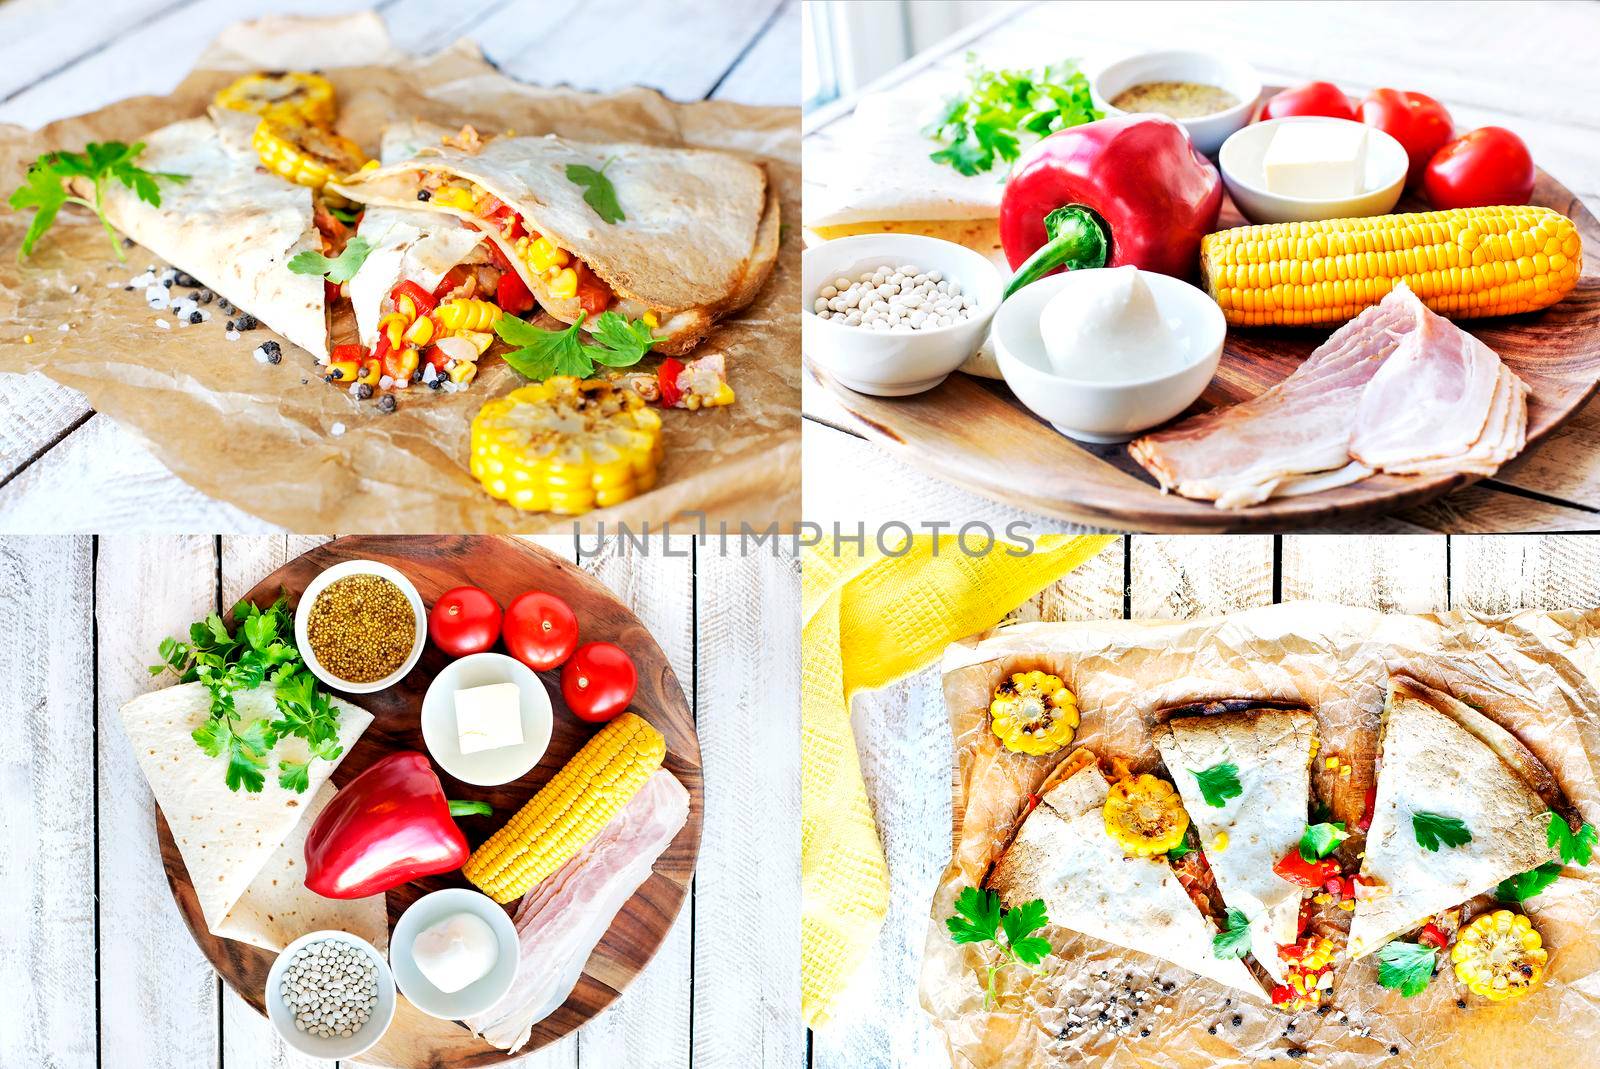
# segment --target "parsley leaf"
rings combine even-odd
[[[1242,958],[1250,947],[1250,921],[1242,911],[1236,908],[1228,908],[1226,912],[1226,925],[1223,931],[1215,935],[1212,942],[1214,956],[1218,958]]]
[[[357,236],[350,239],[338,257],[330,259],[322,254],[311,250],[304,250],[290,259],[287,266],[290,272],[305,275],[322,275],[335,284],[342,284],[354,277],[372,250],[370,243],[363,237]]]
[[[188,175],[143,171],[133,163],[145,148],[144,143],[88,143],[82,153],[60,151],[42,154],[29,167],[23,184],[10,195],[9,204],[15,210],[33,209],[34,215],[19,249],[18,260],[26,258],[66,204],[75,204],[88,208],[97,215],[119,260],[126,260],[121,245],[103,210],[105,183],[113,179],[133,190],[139,199],[154,206],[160,206],[159,179],[175,182],[187,181]],[[84,179],[93,187],[93,199],[74,191],[68,190],[67,181],[74,178]]]
[[[1167,852],[1167,857],[1171,860],[1177,860],[1193,852],[1193,848],[1189,844],[1188,838],[1186,837],[1174,847]]]
[[[1220,808],[1224,807],[1228,799],[1240,796],[1242,792],[1237,766],[1231,762],[1224,762],[1199,771],[1189,770],[1196,779],[1204,799],[1209,806]]]
[[[578,320],[565,330],[546,330],[509,315],[499,316],[494,329],[502,340],[518,348],[504,354],[505,362],[526,378],[537,381],[557,375],[585,378],[593,374],[597,363],[609,367],[627,367],[636,364],[656,341],[643,321],[630,321],[618,313],[607,311],[596,318],[593,336],[598,345],[585,345],[580,328],[587,314],[580,313]]]
[[[594,339],[610,352],[593,354],[594,360],[611,367],[626,367],[637,363],[649,350],[655,341],[650,328],[642,319],[630,321],[617,312],[608,311],[601,314],[595,321]]]
[[[606,223],[614,224],[625,220],[625,216],[617,200],[617,195],[613,185],[604,173],[614,159],[607,159],[598,171],[586,165],[568,164],[565,173],[568,180],[584,189],[583,199]]]
[[[1548,843],[1551,848],[1557,850],[1562,862],[1586,866],[1590,863],[1597,840],[1596,828],[1585,822],[1576,833],[1572,832],[1566,820],[1552,810],[1548,830]]]
[[[1424,849],[1431,852],[1438,851],[1441,842],[1449,847],[1459,847],[1471,841],[1472,836],[1464,822],[1459,819],[1428,812],[1413,813],[1412,823],[1417,843]]]
[[[1378,980],[1381,986],[1400,990],[1403,997],[1410,998],[1422,992],[1431,982],[1436,959],[1435,949],[1416,943],[1395,941],[1384,945],[1377,953],[1379,964]]]
[[[1002,912],[998,896],[994,891],[981,891],[975,887],[967,887],[959,894],[955,904],[957,915],[947,918],[946,923],[953,942],[960,944],[983,942],[995,939],[999,926]]]
[[[992,1006],[996,998],[995,979],[1000,970],[1012,964],[1018,964],[1036,971],[1054,950],[1048,939],[1032,934],[1049,923],[1044,902],[1038,898],[1007,910],[1002,909],[998,895],[992,891],[968,887],[958,895],[955,905],[957,914],[945,919],[952,941],[958,944],[995,943],[999,953],[987,966],[986,1007]]]
[[[1506,901],[1521,902],[1538,895],[1554,883],[1561,873],[1563,867],[1559,862],[1549,861],[1532,870],[1509,877],[1498,884],[1495,892],[1497,897]]]
[[[1103,114],[1094,107],[1087,78],[1071,64],[1065,62],[1031,70],[986,70],[968,53],[968,85],[965,93],[951,97],[938,118],[922,129],[922,134],[945,144],[929,156],[935,162],[949,165],[963,175],[972,176],[1015,161],[1021,153],[1021,135],[1040,137],[1101,118]]]
[[[1339,822],[1308,824],[1299,844],[1299,853],[1303,860],[1310,862],[1322,860],[1335,850],[1340,843],[1349,836],[1344,823]]]

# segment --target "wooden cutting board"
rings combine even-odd
[[[1161,492],[1155,480],[1132,460],[1125,444],[1089,445],[1061,436],[1017,401],[1003,382],[954,374],[932,391],[906,398],[877,398],[851,391],[807,359],[807,372],[837,398],[857,431],[907,463],[987,497],[1033,511],[1091,525],[1140,531],[1185,533],[1276,532],[1295,527],[1339,525],[1421,504],[1477,480],[1476,475],[1376,476],[1348,486],[1306,496],[1276,500],[1238,511]],[[1558,305],[1533,315],[1459,321],[1459,325],[1488,344],[1528,386],[1528,451],[1579,410],[1600,385],[1600,224],[1573,192],[1541,170],[1532,199],[1573,219],[1587,255],[1576,289]],[[1287,377],[1339,325],[1311,328],[1230,328],[1218,373],[1199,401],[1178,418],[1253,397]],[[1218,226],[1219,230],[1246,223],[1227,199]],[[1408,193],[1395,212],[1428,210],[1424,203]]]
[[[369,559],[393,565],[414,583],[427,606],[452,587],[469,584],[483,588],[504,606],[526,590],[539,589],[564,598],[578,617],[581,641],[608,640],[626,649],[638,668],[639,687],[631,707],[664,734],[667,746],[665,766],[690,791],[690,819],[655,865],[653,875],[625,905],[589,959],[575,990],[556,1012],[534,1027],[531,1042],[517,1057],[566,1035],[606,1008],[649,961],[664,940],[686,896],[699,852],[703,811],[701,760],[693,716],[667,658],[644,626],[612,592],[575,565],[535,546],[492,537],[351,537],[324,544],[291,561],[261,580],[245,597],[265,607],[285,590],[293,603],[319,571],[346,560]],[[335,771],[333,782],[340,787],[381,758],[400,750],[426,751],[419,724],[421,701],[431,679],[452,659],[429,643],[416,667],[398,685],[374,694],[346,696],[375,718]],[[384,1038],[358,1061],[406,1069],[458,1069],[499,1064],[513,1057],[473,1036],[462,1024],[430,1018],[398,995],[396,1015]],[[493,815],[462,818],[460,825],[474,848],[496,831],[594,734],[595,726],[580,721],[564,707],[557,672],[540,673],[553,701],[554,725],[550,746],[536,768],[522,779],[497,787],[468,786],[436,768],[449,798],[485,800],[495,806]],[[200,949],[229,985],[259,1012],[265,1013],[264,988],[275,954],[247,944],[215,937],[207,931],[189,876],[162,814],[156,820],[164,868],[179,908]],[[470,886],[458,871],[396,887],[387,894],[390,928],[415,900],[437,889]]]

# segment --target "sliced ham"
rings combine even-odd
[[[689,816],[690,795],[670,772],[658,770],[629,802],[578,853],[524,896],[515,916],[522,958],[513,988],[497,1005],[465,1022],[470,1029],[498,1048],[514,1052],[529,1042],[532,1028],[562,1005],[573,990],[590,955],[625,903],[651,875],[654,864],[685,824]]]

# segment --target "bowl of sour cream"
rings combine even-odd
[[[463,888],[447,888],[421,897],[406,910],[391,933],[389,957],[396,985],[411,1003],[429,1016],[456,1021],[488,1010],[509,992],[518,971],[521,949],[517,931],[506,909],[479,892]]]
[[[1063,272],[1034,282],[1007,299],[993,320],[991,337],[1003,377],[1019,401],[1065,436],[1092,443],[1120,442],[1175,417],[1195,401],[1213,378],[1220,360],[1227,326],[1220,308],[1206,293],[1178,279],[1127,266]]]

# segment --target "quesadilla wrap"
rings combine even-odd
[[[1315,752],[1316,720],[1308,710],[1261,708],[1249,711],[1173,717],[1155,736],[1156,745],[1181,796],[1226,904],[1243,912],[1250,920],[1252,954],[1278,983],[1286,982],[1286,967],[1278,948],[1297,943],[1303,890],[1274,872],[1275,863],[1297,847],[1306,826],[1310,794],[1310,763]],[[1234,764],[1242,792],[1215,807],[1205,799],[1195,773],[1225,763]],[[1210,849],[1224,835],[1225,849]]]
[[[209,717],[210,692],[199,682],[179,685],[140,696],[121,707],[121,718],[139,763],[180,851],[208,930],[217,935],[279,950],[298,936],[322,928],[337,928],[359,934],[381,946],[388,936],[384,896],[340,902],[324,899],[303,887],[303,845],[312,817],[336,793],[329,780],[339,761],[314,760],[309,767],[309,786],[303,794],[280,787],[270,774],[260,792],[230,791],[225,780],[225,758],[211,758],[198,748],[191,733]],[[331,699],[339,711],[339,740],[346,754],[371,721],[370,713],[337,698]],[[235,693],[235,707],[244,721],[278,715],[271,687]],[[275,751],[281,756],[303,761],[308,755],[301,739],[282,740]]]
[[[314,222],[313,191],[263,171],[251,140],[257,117],[215,108],[211,116],[180,121],[148,134],[138,165],[147,171],[183,174],[188,180],[161,183],[159,208],[142,201],[134,190],[119,183],[106,183],[103,209],[112,226],[317,357],[326,359],[329,351],[323,278],[289,272],[288,261],[301,251],[322,252],[321,236]],[[84,178],[70,181],[75,193],[94,197]]]
[[[1129,857],[1106,832],[1103,811],[1109,788],[1091,753],[1078,749],[1062,763],[1041,788],[1039,805],[1026,817],[985,883],[1009,909],[1036,898],[1044,900],[1051,924],[1163,959],[1264,1001],[1265,991],[1241,959],[1215,957],[1212,940],[1218,931],[1191,898],[1164,855]]]
[[[590,144],[552,136],[479,138],[469,130],[445,144],[433,144],[408,160],[360,172],[327,188],[366,205],[417,209],[452,216],[483,229],[546,312],[567,323],[582,322],[591,331],[601,313],[613,310],[631,321],[647,317],[660,354],[679,355],[690,351],[718,319],[748,305],[771,272],[777,254],[779,215],[777,196],[760,167],[721,152],[627,144]],[[614,207],[621,216],[607,222]]]
[[[1349,957],[1360,958],[1432,918],[1494,888],[1500,881],[1553,859],[1547,836],[1550,811],[1564,806],[1549,770],[1510,733],[1460,700],[1403,676],[1391,676],[1380,730],[1377,788],[1362,870],[1388,890],[1381,898],[1356,901],[1348,944]],[[1422,814],[1424,824],[1436,818],[1461,821],[1471,838],[1457,846],[1435,841],[1436,850],[1423,847],[1415,818]]]

